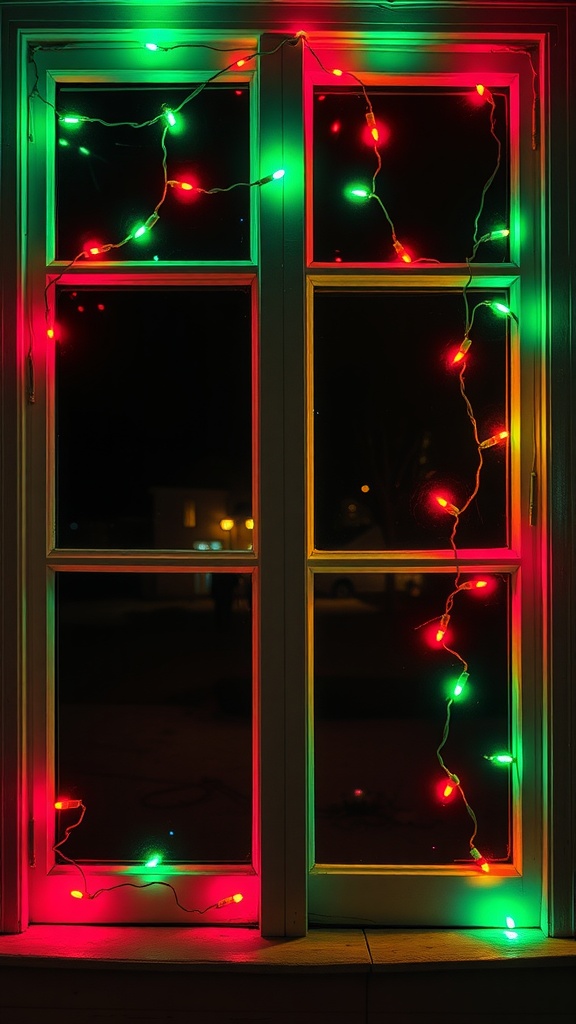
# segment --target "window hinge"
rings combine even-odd
[[[29,866],[35,867],[35,824],[34,819],[30,819],[28,823],[28,856]]]

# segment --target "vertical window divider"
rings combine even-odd
[[[262,840],[262,934],[304,935],[307,918],[306,904],[307,860],[305,800],[306,774],[306,690],[304,506],[304,326],[302,313],[304,286],[304,182],[302,101],[302,50],[300,44],[285,46],[260,64],[261,172],[267,173],[272,164],[286,168],[282,192],[262,189],[261,198],[261,517],[261,716],[260,720]],[[269,52],[281,41],[278,34],[262,35],[260,49]]]

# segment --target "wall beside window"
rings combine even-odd
[[[29,923],[199,923],[259,926],[264,934],[303,934],[309,926],[497,927],[507,917],[556,936],[572,934],[574,909],[572,636],[570,225],[569,181],[572,12],[570,4],[482,6],[464,2],[415,8],[402,5],[245,4],[164,8],[161,26],[106,4],[96,26],[63,5],[3,5],[3,504],[2,930],[19,931]]]

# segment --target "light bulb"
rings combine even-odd
[[[59,118],[59,123],[68,126],[78,125],[83,119],[78,116],[74,115],[66,115]]]
[[[231,518],[223,518],[219,524],[221,529],[227,532],[232,530],[234,526],[234,520]]]
[[[436,633],[436,639],[439,643],[442,641],[446,632],[450,619],[450,614],[444,613],[441,618],[439,627]]]
[[[155,43],[151,42],[149,42],[145,44],[145,48],[150,51],[154,52],[159,50],[159,46]]]
[[[455,684],[452,696],[455,698],[461,695],[463,691],[465,685],[469,677],[469,673],[467,671],[463,671],[458,679]]]
[[[367,189],[358,187],[359,188],[353,188],[349,190],[349,194],[355,197],[363,198],[367,198],[371,197],[372,193]]]
[[[343,71],[340,69],[335,68],[337,69],[332,69],[332,74],[337,77],[341,77],[343,75]]]
[[[56,810],[66,810],[80,808],[82,805],[82,801],[78,799],[61,798],[55,802],[54,806]]]
[[[71,896],[77,899],[83,899],[84,897],[84,893],[79,890],[71,890],[70,893]]]
[[[152,868],[158,866],[162,861],[162,855],[156,853],[151,855],[149,859],[145,862],[144,866],[147,868]]]
[[[465,590],[480,589],[486,588],[488,585],[488,581],[484,580],[474,580],[472,581],[468,581],[464,583],[457,587],[457,591]]]
[[[506,237],[510,235],[509,229],[499,229],[492,231],[486,236],[486,240],[494,240]]]
[[[507,765],[511,764],[515,762],[515,758],[510,754],[505,752],[491,755],[483,755],[485,759],[496,765]]]
[[[485,93],[485,86],[481,84],[477,84],[479,85],[476,85],[476,88],[478,95],[483,96]]]
[[[393,241],[393,247],[400,258],[403,262],[410,263],[412,262],[412,258],[407,252],[403,245],[395,238]]]
[[[488,862],[482,855],[476,847],[471,847],[470,852],[472,857],[475,861],[481,868],[484,873],[489,873],[490,869],[490,866]]]
[[[493,301],[488,303],[491,309],[500,314],[506,316],[513,318],[517,322],[519,321],[515,313],[506,305],[498,301]]]
[[[495,445],[509,436],[508,431],[502,431],[483,441],[479,444],[479,448],[486,449]]]
[[[175,180],[168,180],[167,185],[174,188],[185,191],[190,191],[194,189],[193,185],[187,182],[183,182]]]
[[[274,172],[258,180],[255,184],[258,185],[262,185],[269,182],[273,180],[278,180],[285,176],[285,169],[279,169]]]
[[[240,903],[243,899],[243,895],[239,893],[224,898],[217,902],[216,908],[220,908],[233,903]]]
[[[170,127],[174,127],[176,124],[176,117],[173,111],[169,108],[165,107],[164,110],[164,116],[167,122]]]
[[[463,340],[453,360],[453,364],[460,362],[468,351],[471,345],[471,340],[467,335]]]
[[[375,116],[372,111],[367,111],[365,116],[373,140],[376,142],[379,140],[379,134],[378,129],[376,125]]]
[[[457,507],[442,496],[437,496],[436,500],[441,507],[447,511],[447,512],[455,517],[459,516],[460,511]]]
[[[448,780],[441,783],[441,799],[448,799],[452,797],[457,788],[460,784],[460,779],[455,773],[448,773]]]
[[[131,237],[137,239],[141,237],[154,226],[159,219],[159,214],[155,211],[145,222],[144,224],[139,226],[133,233]]]

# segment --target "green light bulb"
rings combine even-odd
[[[153,868],[159,865],[162,860],[162,855],[155,853],[146,861],[144,866],[147,868]]]
[[[469,677],[469,673],[467,671],[463,671],[458,679],[455,684],[452,696],[455,698],[461,695],[463,691],[465,685]]]
[[[495,301],[491,303],[491,308],[498,312],[508,316],[513,315],[509,307],[502,303]]]

